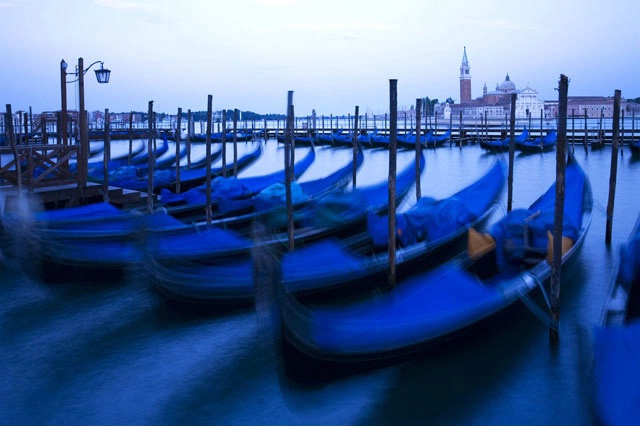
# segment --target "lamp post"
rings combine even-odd
[[[86,188],[88,170],[87,167],[89,148],[87,124],[87,118],[85,113],[84,96],[84,74],[94,65],[100,63],[100,69],[95,70],[96,76],[98,83],[109,83],[110,70],[104,68],[104,61],[96,61],[91,64],[85,69],[82,57],[79,57],[78,64],[75,73],[66,73],[67,65],[63,58],[61,62],[61,80],[62,118],[61,125],[64,129],[62,134],[64,143],[66,144],[67,132],[66,126],[67,112],[67,107],[66,84],[71,83],[78,82],[79,94],[79,123],[80,145],[80,154],[78,160],[78,170],[81,186]],[[77,75],[77,79],[70,81],[65,80],[67,74]]]
[[[66,84],[66,74],[67,64],[63,59],[60,64],[61,84],[61,117],[60,121],[61,131],[61,136],[63,144],[66,145],[68,144],[67,137],[67,107]]]

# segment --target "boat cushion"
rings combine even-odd
[[[547,255],[546,259],[549,264],[552,264],[553,258],[553,234],[549,231],[547,231],[548,242],[547,247]],[[563,235],[561,245],[561,250],[562,256],[573,246],[574,242],[571,238],[564,236]]]
[[[491,251],[495,249],[496,243],[492,236],[488,233],[481,233],[476,230],[471,226],[468,231],[467,250],[468,254],[470,258],[475,260],[480,258]]]

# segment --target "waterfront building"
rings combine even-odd
[[[448,120],[453,114],[454,119],[462,113],[463,118],[474,119],[486,117],[490,119],[502,119],[510,117],[510,104],[511,94],[517,94],[515,113],[516,119],[537,119],[541,116],[545,119],[552,119],[557,117],[558,107],[558,100],[543,100],[539,98],[536,90],[528,86],[518,89],[507,73],[503,82],[496,85],[495,90],[489,91],[485,82],[482,96],[475,99],[472,98],[470,66],[465,45],[460,70],[460,102],[456,104],[446,104],[442,110],[444,119]],[[614,96],[568,96],[568,114],[581,117],[596,118],[612,118]],[[622,97],[621,102],[621,110],[629,117],[635,114],[640,114],[640,104],[628,102]]]

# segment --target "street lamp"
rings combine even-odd
[[[75,73],[67,73],[67,64],[63,59],[61,62],[61,79],[62,119],[61,124],[63,131],[63,143],[67,145],[67,131],[66,127],[67,113],[67,107],[66,84],[71,83],[78,82],[79,92],[79,113],[80,155],[78,161],[78,170],[80,177],[80,182],[82,186],[86,186],[87,176],[88,170],[86,169],[88,160],[89,145],[88,141],[87,126],[84,104],[84,74],[94,65],[100,63],[100,69],[95,70],[96,76],[98,83],[109,83],[110,70],[104,68],[104,61],[96,61],[91,64],[85,69],[83,63],[83,58],[79,57]],[[72,74],[77,76],[76,80],[66,81],[66,74]]]

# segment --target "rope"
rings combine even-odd
[[[528,293],[519,291],[518,294],[519,298],[535,317],[539,319],[545,326],[558,332],[559,328],[558,322],[553,320],[550,315],[550,312],[542,310],[527,294]],[[541,282],[537,276],[531,274],[531,277],[535,282],[541,290],[546,302],[547,306],[550,307],[550,304],[546,292],[543,287]]]

